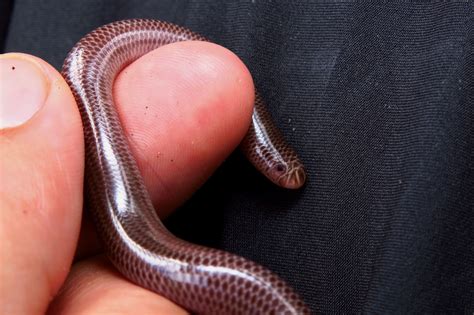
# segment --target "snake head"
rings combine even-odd
[[[306,173],[302,164],[299,160],[295,160],[288,163],[282,162],[277,162],[272,165],[269,169],[267,174],[269,179],[276,184],[281,187],[289,189],[297,189],[303,186],[305,182],[306,178]]]

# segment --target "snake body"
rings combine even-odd
[[[126,66],[151,50],[170,43],[189,40],[207,40],[201,36],[186,29],[169,23],[153,20],[136,19],[115,22],[101,27],[88,34],[77,43],[67,57],[63,66],[63,75],[70,86],[80,109],[84,129],[86,162],[85,179],[85,191],[87,205],[93,216],[99,236],[110,260],[121,273],[130,280],[171,300],[192,312],[202,314],[310,314],[309,310],[295,292],[277,276],[258,264],[226,252],[189,243],[177,238],[166,229],[158,217],[151,202],[136,163],[131,153],[113,102],[112,87],[117,74]],[[290,188],[296,188],[302,185],[305,179],[304,170],[295,153],[285,143],[279,132],[273,125],[260,97],[257,94],[251,127],[241,145],[242,150],[248,158],[261,172],[278,185]]]

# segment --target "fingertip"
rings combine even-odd
[[[147,54],[125,69],[116,80],[114,91],[118,109],[134,154],[137,159],[149,191],[162,216],[167,214],[190,196],[212,173],[237,146],[248,129],[253,108],[254,92],[252,77],[243,62],[233,53],[224,47],[206,42],[192,41],[176,43],[164,46]]]
[[[66,275],[73,255],[79,229],[82,203],[83,144],[81,122],[73,96],[60,74],[51,66],[39,58],[27,54],[11,53],[0,56],[0,64],[2,71],[0,85],[9,85],[14,89],[2,94],[0,107],[5,114],[0,127],[0,171],[2,178],[0,185],[0,201],[2,210],[1,231],[1,239],[6,245],[0,256],[2,268],[0,284],[2,292],[8,292],[0,303],[6,312],[16,312],[33,313],[45,308],[51,297],[58,289]]]

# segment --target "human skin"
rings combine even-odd
[[[112,313],[117,314],[144,313],[183,314],[184,310],[167,300],[126,280],[117,273],[100,251],[87,218],[81,222],[83,201],[84,146],[80,116],[70,90],[58,72],[44,61],[33,56],[17,53],[0,55],[0,244],[0,314],[69,314]],[[118,112],[134,155],[159,215],[164,217],[181,204],[197,189],[235,148],[247,130],[250,121],[254,94],[252,78],[244,64],[232,52],[215,44],[200,42],[182,42],[162,47],[142,57],[121,72],[114,85],[114,94]]]

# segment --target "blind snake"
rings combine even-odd
[[[188,310],[200,314],[310,314],[309,309],[294,291],[284,281],[264,267],[238,256],[222,251],[192,244],[177,238],[166,229],[156,214],[130,149],[113,102],[112,87],[115,78],[122,69],[146,53],[163,45],[179,41],[194,40],[207,41],[203,37],[184,28],[170,23],[154,20],[135,19],[115,22],[98,28],[81,39],[73,48],[65,60],[62,73],[71,88],[80,109],[84,129],[86,165],[85,174],[85,187],[86,201],[94,219],[97,231],[109,258],[116,268],[128,279],[169,299]],[[255,105],[250,128],[241,145],[242,151],[258,170],[276,184],[286,188],[297,188],[303,185],[305,178],[304,168],[294,152],[286,143],[272,122],[260,96],[256,92]]]

